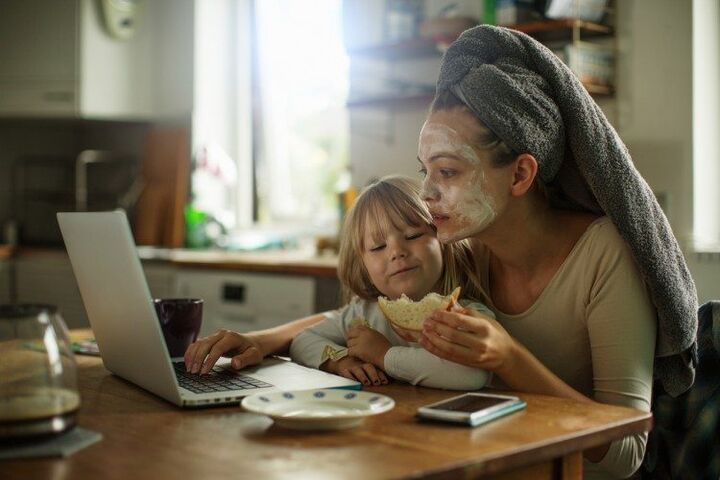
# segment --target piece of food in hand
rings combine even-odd
[[[328,360],[336,361],[347,356],[348,352],[347,348],[336,349],[330,345],[326,345],[323,350],[321,357],[321,364]]]
[[[359,316],[354,318],[353,319],[350,324],[351,327],[363,326],[366,327],[371,328],[369,322],[363,317]]]
[[[403,329],[414,331],[422,331],[424,321],[433,311],[440,310],[451,310],[456,303],[460,293],[460,287],[457,287],[450,295],[444,296],[434,293],[427,294],[424,298],[417,302],[412,300],[404,294],[397,300],[390,300],[383,296],[378,298],[379,307],[387,319],[395,325]]]

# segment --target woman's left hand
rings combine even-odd
[[[500,374],[512,367],[516,347],[516,342],[496,320],[476,312],[472,312],[468,310],[447,312],[438,310],[431,315],[425,322],[420,343],[426,350],[440,357],[450,361],[472,367],[480,368]]]

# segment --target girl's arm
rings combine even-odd
[[[422,348],[396,346],[389,349],[384,358],[384,365],[386,370],[390,375],[415,385],[456,390],[477,390],[489,383],[490,375],[486,370],[464,365],[443,359]],[[461,300],[462,309],[457,309],[464,313],[477,316],[481,313],[494,319],[494,314],[485,305],[478,303],[469,303]],[[397,334],[397,329],[393,329]]]
[[[477,368],[470,367],[442,359],[420,347],[412,347],[394,346],[387,351],[383,363],[384,369],[390,376],[407,382],[413,385],[418,385],[426,387],[468,391],[482,389],[489,381],[490,375],[487,371]]]
[[[416,385],[437,388],[460,390],[477,390],[487,383],[489,375],[485,371],[444,360],[415,345],[408,346],[400,340],[386,320],[375,316],[371,325],[351,328],[348,333],[347,342],[349,355],[367,362],[384,371],[391,377]],[[300,335],[305,336],[307,331]]]
[[[346,342],[344,329],[341,322],[341,318],[331,313],[329,317],[325,317],[323,321],[317,323],[298,334],[292,341],[289,351],[292,360],[303,365],[313,368],[318,368],[329,359],[323,356],[323,353],[327,347],[337,350],[345,348]]]
[[[371,364],[354,357],[347,355],[335,361],[325,353],[328,348],[336,351],[345,348],[347,344],[346,335],[354,317],[362,310],[363,302],[353,302],[342,309],[324,314],[325,319],[300,333],[294,338],[290,347],[290,355],[293,360],[303,365],[324,370],[342,376],[359,381],[366,385],[375,384],[387,384],[387,379],[384,373]]]

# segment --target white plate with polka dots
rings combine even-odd
[[[384,413],[394,408],[395,403],[392,398],[377,393],[339,389],[315,389],[308,390],[267,393],[260,393],[243,398],[241,405],[246,411],[266,415],[272,418],[277,425],[287,428],[306,430],[329,430],[349,428],[359,425],[365,417]]]

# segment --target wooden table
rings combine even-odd
[[[359,479],[398,478],[548,478],[578,479],[582,477],[582,450],[651,429],[651,413],[613,406],[585,403],[545,396],[519,394],[527,403],[527,409],[475,429],[459,426],[419,422],[414,416],[417,407],[452,396],[454,392],[396,384],[366,389],[391,396],[397,402],[394,410],[368,419],[358,428],[335,432],[297,432],[276,427],[268,417],[242,412],[238,406],[195,410],[183,410],[109,373],[97,357],[78,356],[80,388],[83,402],[78,423],[85,428],[101,432],[105,439],[66,459],[23,460],[0,462],[0,479],[154,479],[177,478],[185,480],[219,478]]]

